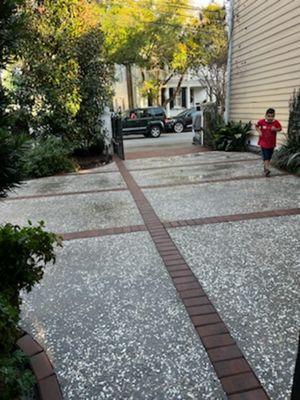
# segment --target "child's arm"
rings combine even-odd
[[[257,123],[255,126],[256,131],[258,132],[260,136],[262,135],[262,131],[259,124]]]
[[[280,121],[276,121],[275,126],[274,126],[270,129],[274,132],[280,132],[282,129],[282,127],[280,123],[278,122]]]

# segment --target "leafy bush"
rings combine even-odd
[[[35,382],[35,378],[31,371],[27,368],[28,360],[22,351],[18,350],[11,353],[8,357],[0,357],[0,391],[2,400],[10,400],[19,398],[22,395],[28,395],[31,391]]]
[[[26,148],[26,139],[22,136],[13,136],[10,131],[0,127],[0,198],[6,196],[6,192],[12,189],[17,186],[20,182],[22,177],[21,166],[21,160]]]
[[[289,125],[285,144],[275,151],[273,159],[273,164],[278,167],[289,171],[295,173],[300,174],[300,90],[294,93],[290,105]]]
[[[76,168],[74,161],[70,158],[70,149],[64,144],[60,138],[53,137],[49,137],[44,139],[39,139],[33,142],[30,150],[25,154],[23,168],[25,177],[35,178],[54,175],[55,174],[74,171]]]
[[[92,144],[87,145],[83,143],[80,144],[76,146],[75,147],[73,151],[74,156],[84,157],[91,156],[97,156],[102,154],[104,149],[104,137],[103,135],[99,135],[98,137],[93,139],[91,143]]]
[[[0,274],[1,278],[0,285],[0,292],[6,294],[12,305],[18,307],[20,303],[19,294],[22,289],[30,291],[34,285],[42,279],[44,266],[50,262],[55,262],[54,245],[61,245],[61,240],[54,234],[43,231],[44,225],[42,221],[35,227],[30,224],[28,227],[21,227],[8,224],[0,227],[0,257],[1,261],[0,268]]]
[[[251,122],[244,124],[241,121],[237,123],[235,122],[230,122],[224,126],[224,125],[220,126],[213,134],[213,145],[216,150],[227,151],[246,151],[246,142],[249,137],[251,133]]]
[[[19,350],[15,350],[15,344],[20,334],[17,324],[19,320],[19,313],[17,308],[12,306],[6,296],[2,293],[0,293],[0,387],[1,399],[8,400],[27,394],[32,388],[33,384],[35,383],[35,379],[31,371],[27,367],[28,361],[26,356]]]
[[[0,354],[8,354],[13,348],[18,337],[19,333],[17,326],[19,320],[19,316],[18,309],[12,306],[7,297],[2,293],[0,293]]]
[[[30,291],[35,283],[39,282],[42,278],[45,265],[50,262],[55,262],[54,245],[61,245],[60,239],[55,234],[44,231],[44,224],[41,222],[35,227],[31,225],[22,228],[8,224],[0,227],[0,274],[1,278],[0,283],[0,387],[1,399],[8,400],[18,398],[22,395],[26,395],[32,388],[35,381],[31,372],[27,367],[28,360],[24,354],[20,351],[15,349],[15,344],[20,333],[18,328],[19,314],[19,307],[21,303],[20,292],[23,289]]]

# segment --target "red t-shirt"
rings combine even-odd
[[[271,128],[274,127],[281,130],[282,129],[281,125],[278,120],[274,120],[272,123],[268,122],[264,119],[262,119],[257,122],[256,127],[260,128],[262,132],[262,133],[259,139],[258,144],[259,145],[263,148],[267,148],[267,149],[276,147],[276,138],[277,132],[272,131]]]

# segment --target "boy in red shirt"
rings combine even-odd
[[[258,145],[260,145],[262,151],[262,155],[264,164],[264,173],[266,177],[270,177],[270,172],[269,168],[274,149],[276,146],[276,138],[277,132],[281,131],[282,129],[280,122],[277,120],[275,120],[275,109],[269,108],[266,112],[265,118],[258,121],[256,125],[256,130],[259,134],[259,138]]]

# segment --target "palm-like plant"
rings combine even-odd
[[[253,125],[249,122],[245,124],[241,122],[230,122],[224,126],[220,126],[213,134],[213,140],[214,146],[216,150],[227,151],[242,151],[246,150],[246,142],[251,133],[251,127]]]
[[[290,110],[288,131],[286,137],[286,143],[279,148],[274,154],[273,163],[280,168],[282,168],[294,173],[300,174],[300,88],[297,92],[295,91],[290,104]]]

